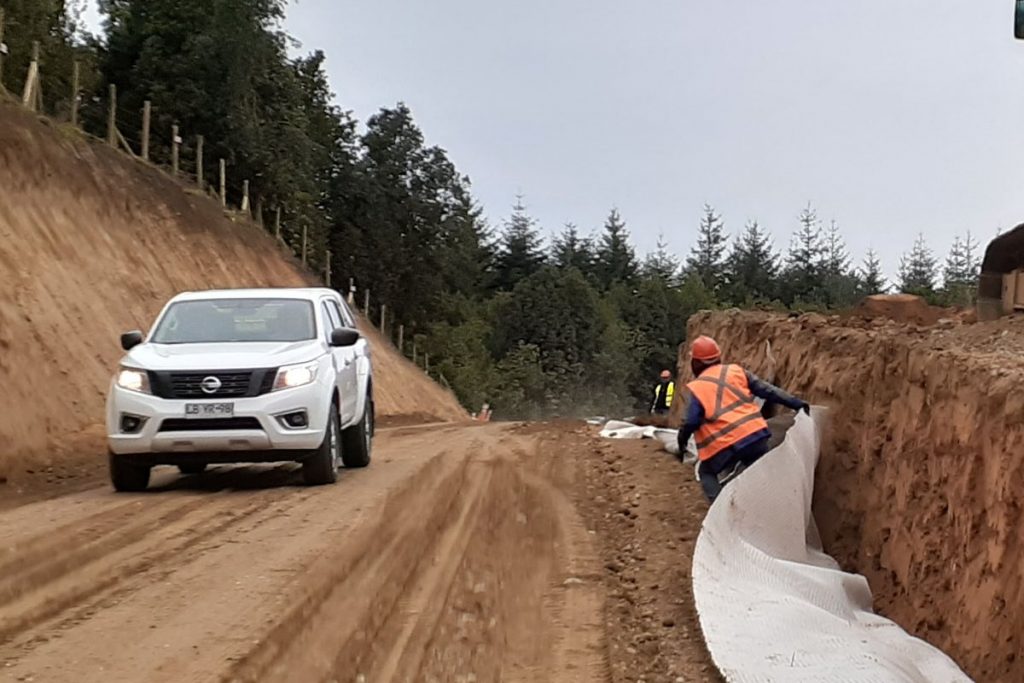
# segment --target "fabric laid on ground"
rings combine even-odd
[[[819,454],[821,426],[827,415],[816,407],[811,417],[800,415],[783,443],[727,486],[709,511],[696,545],[693,561],[693,588],[701,625],[710,653],[727,681],[739,683],[835,681],[842,683],[958,683],[971,681],[948,656],[872,611],[872,596],[866,578],[841,571],[835,561],[823,552],[811,511],[814,474]]]
[[[649,438],[647,435],[652,428],[648,427],[641,427],[629,422],[612,420],[606,423],[600,433],[601,438],[624,439],[636,439]]]
[[[623,421],[608,421],[600,433],[601,438],[622,439],[654,439],[660,441],[663,449],[673,455],[679,456],[678,431],[673,429],[658,428],[651,426],[642,427]],[[688,450],[683,459],[683,463],[688,463],[696,459],[696,448],[693,438],[691,437]]]

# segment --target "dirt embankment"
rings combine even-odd
[[[880,612],[949,653],[978,681],[1024,680],[1024,658],[1019,655],[1019,634],[1024,632],[1024,613],[1019,609],[1024,585],[1022,498],[1024,494],[1024,421],[1024,321],[1018,319],[984,324],[916,327],[883,320],[844,320],[809,314],[798,318],[734,311],[694,316],[690,321],[689,334],[710,334],[720,342],[727,358],[745,364],[756,372],[767,364],[764,340],[771,340],[779,384],[833,409],[831,427],[816,477],[815,512],[827,550],[845,567],[868,577]]]
[[[313,282],[266,234],[250,223],[229,220],[216,202],[173,181],[160,171],[132,161],[100,144],[85,142],[77,134],[52,127],[17,108],[0,104],[0,375],[3,379],[0,408],[0,480],[65,460],[66,452],[77,450],[69,436],[87,430],[84,440],[94,444],[107,386],[120,353],[117,335],[127,329],[146,328],[167,298],[182,290],[242,286],[302,286]],[[382,344],[377,344],[379,407],[384,415],[420,413],[448,420],[464,416],[455,399]],[[58,438],[63,443],[60,455],[52,447]]]
[[[410,360],[405,357],[372,326],[362,320],[361,328],[371,345],[376,380],[375,393],[376,409],[382,420],[380,424],[391,425],[468,420],[468,414],[459,404],[453,394],[435,382]]]

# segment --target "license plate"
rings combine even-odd
[[[198,419],[229,418],[234,416],[234,403],[203,403],[201,404],[185,404],[185,417],[188,419]]]

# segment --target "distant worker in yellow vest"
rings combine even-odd
[[[668,369],[661,372],[659,384],[655,388],[655,398],[651,410],[652,414],[663,415],[668,414],[674,399],[675,391],[675,384],[672,378],[672,374]]]
[[[702,335],[694,341],[691,350],[691,368],[696,379],[687,385],[690,395],[683,426],[678,435],[680,453],[684,453],[691,436],[695,436],[698,451],[700,480],[706,496],[711,503],[722,490],[718,475],[741,466],[748,467],[767,453],[770,436],[768,425],[755,401],[756,397],[810,414],[809,404],[762,380],[738,365],[723,365],[721,349],[713,339]]]

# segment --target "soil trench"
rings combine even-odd
[[[295,466],[221,467],[191,478],[161,467],[146,494],[116,495],[98,480],[50,498],[25,498],[0,513],[0,680],[101,682],[138,681],[466,681],[557,682],[713,680],[689,596],[689,556],[703,511],[697,488],[685,480],[688,469],[646,444],[604,444],[581,424],[430,426],[382,429],[371,468],[345,472],[338,486],[303,488]]]
[[[772,364],[783,387],[833,409],[816,476],[814,511],[826,550],[847,569],[866,575],[874,594],[876,610],[953,657],[969,676],[979,681],[1024,681],[1024,657],[1020,656],[1019,636],[1024,630],[1024,613],[1019,609],[1024,583],[1024,565],[1020,562],[1024,529],[1020,500],[1024,492],[1024,426],[1022,422],[1024,374],[1024,320],[1017,318],[991,323],[962,324],[950,319],[928,328],[879,319],[829,318],[814,314],[797,317],[730,311],[692,317],[689,334],[709,334],[719,341],[727,358],[762,373]],[[771,341],[772,361],[768,359],[765,341]]]

